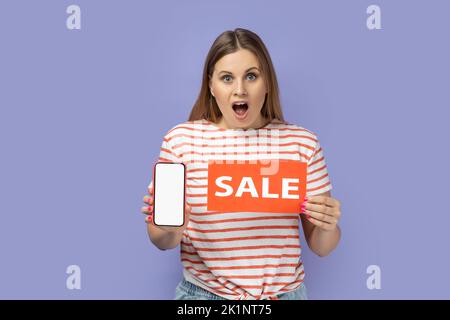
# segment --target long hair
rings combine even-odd
[[[235,52],[241,49],[247,49],[257,56],[259,61],[266,86],[267,92],[263,106],[260,114],[270,122],[275,119],[285,123],[282,112],[279,94],[278,84],[275,72],[268,50],[259,36],[251,31],[242,28],[238,28],[233,31],[225,31],[216,38],[209,51],[204,65],[201,89],[197,99],[191,111],[188,121],[204,119],[216,123],[222,114],[215,99],[211,94],[209,87],[209,81],[212,76],[215,64],[219,60],[224,56]]]

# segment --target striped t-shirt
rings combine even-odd
[[[184,232],[180,246],[184,277],[190,282],[226,299],[270,299],[275,295],[295,290],[300,286],[304,279],[304,270],[301,257],[301,243],[299,235],[299,215],[294,214],[246,212],[220,212],[207,210],[207,192],[208,160],[236,160],[283,159],[307,162],[307,197],[320,194],[332,189],[322,149],[316,136],[313,132],[293,124],[272,122],[260,129],[222,129],[208,120],[203,119],[181,123],[170,129],[164,137],[160,152],[159,161],[182,162],[186,165],[186,202],[192,209],[187,228]]]

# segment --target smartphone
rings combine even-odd
[[[184,225],[185,207],[185,183],[186,169],[184,163],[158,162],[154,164],[153,175],[153,184],[154,182],[153,191],[154,202],[153,205],[154,221],[155,225],[164,226],[173,226],[178,227]]]

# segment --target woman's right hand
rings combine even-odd
[[[147,205],[143,207],[142,206],[141,211],[145,216],[145,221],[160,229],[170,232],[181,233],[187,228],[188,223],[190,216],[191,211],[191,207],[185,203],[185,212],[184,223],[181,227],[165,226],[159,226],[154,224],[153,217],[153,199],[154,201],[153,192],[153,181],[148,188],[149,195],[144,195],[143,202]]]

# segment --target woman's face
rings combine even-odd
[[[264,103],[267,91],[257,58],[250,50],[242,49],[233,53],[226,55],[216,62],[210,82],[210,87],[211,93],[215,98],[220,110],[223,115],[218,122],[218,126],[224,128],[240,128],[244,129],[261,127],[265,125],[267,120],[263,118],[260,112]],[[247,104],[240,107],[234,106],[238,102]]]

